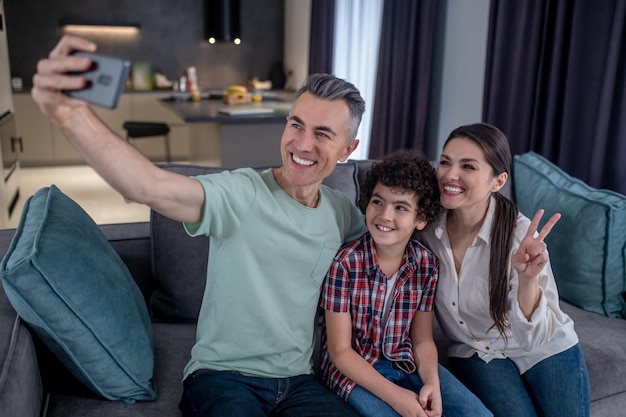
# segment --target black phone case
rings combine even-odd
[[[116,107],[120,96],[124,89],[126,81],[130,72],[131,62],[125,59],[80,51],[73,54],[75,55],[86,56],[92,59],[93,64],[90,69],[79,74],[84,76],[87,81],[87,86],[79,90],[69,90],[65,92],[71,96],[99,106],[112,109]]]

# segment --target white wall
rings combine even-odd
[[[285,10],[284,45],[284,62],[286,71],[293,70],[293,77],[292,84],[296,89],[300,86],[308,73],[309,59],[310,26],[311,10],[311,0],[285,0],[284,5]]]
[[[429,119],[430,130],[428,133],[431,146],[426,150],[430,159],[438,159],[444,142],[450,132],[455,128],[462,125],[482,121],[482,110],[490,4],[490,0],[441,0],[437,26],[437,37],[434,54],[433,81],[431,85],[431,115]]]

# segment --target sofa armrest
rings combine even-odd
[[[41,414],[43,395],[43,390],[35,346],[29,330],[22,322],[10,304],[0,283],[0,409],[3,415],[10,416],[19,416],[36,417]]]
[[[37,416],[41,415],[43,396],[43,386],[38,364],[36,348],[30,332],[12,307],[0,282],[0,410],[3,410],[3,415],[20,416]],[[0,258],[4,257],[15,233],[15,229],[0,230]]]

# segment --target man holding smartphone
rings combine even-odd
[[[261,172],[246,168],[234,171],[191,178],[160,169],[101,122],[84,102],[59,92],[84,88],[85,78],[71,73],[87,70],[91,63],[88,57],[71,55],[76,50],[94,52],[97,45],[82,38],[65,36],[46,59],[39,61],[33,81],[32,96],[45,114],[53,120],[90,165],[110,184],[128,200],[146,204],[159,213],[183,223],[189,235],[207,235],[221,240],[219,253],[209,259],[209,270],[221,272],[210,274],[198,322],[196,342],[184,372],[184,389],[181,407],[185,415],[308,416],[352,416],[356,414],[345,402],[321,385],[312,374],[310,360],[313,349],[314,318],[324,275],[341,244],[359,237],[365,230],[362,214],[344,195],[323,185],[322,181],[333,171],[338,161],[345,161],[359,144],[356,135],[365,104],[359,92],[352,84],[328,74],[310,75],[296,94],[281,139],[282,166]]]
[[[85,72],[81,73],[87,81],[87,87],[79,90],[69,90],[66,93],[76,98],[90,102],[99,106],[112,109],[116,107],[120,96],[124,89],[126,80],[129,74],[131,64],[129,60],[87,52],[78,51],[73,54],[79,56],[84,56],[92,60],[92,66]]]

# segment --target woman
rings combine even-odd
[[[537,234],[537,229],[544,210],[539,210],[531,221],[521,214],[514,203],[499,192],[508,180],[511,170],[511,155],[507,139],[501,131],[486,123],[461,126],[452,132],[444,145],[437,172],[442,204],[447,212],[423,234],[424,241],[440,260],[440,277],[435,304],[439,323],[452,342],[449,352],[451,370],[497,417],[562,416],[590,416],[590,404],[588,374],[572,320],[560,310],[557,290],[544,240],[561,215],[554,214]]]

